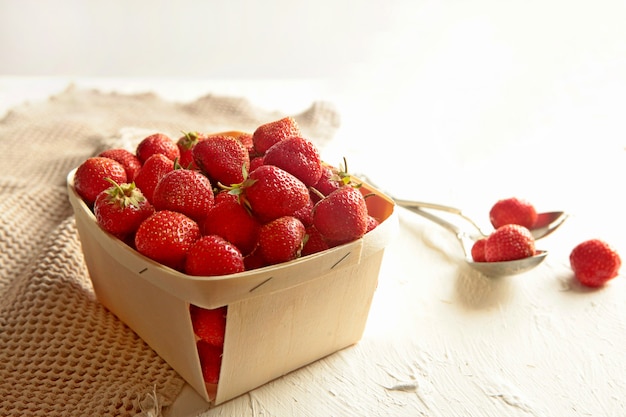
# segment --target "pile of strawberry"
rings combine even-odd
[[[514,197],[498,200],[489,211],[489,219],[495,230],[488,237],[477,240],[472,247],[472,257],[475,262],[495,262],[521,259],[536,255],[535,240],[530,231],[536,225],[538,214],[535,208],[530,202]],[[605,242],[598,239],[590,239],[579,244],[571,251],[569,259],[575,277],[581,284],[591,287],[600,287],[618,275],[621,264],[621,259],[615,249]]]
[[[369,215],[363,193],[343,170],[323,163],[318,150],[312,142],[304,137],[294,119],[288,117],[259,126],[252,134],[237,132],[210,135],[199,133],[186,133],[176,141],[161,133],[150,135],[139,143],[134,153],[124,149],[110,149],[86,160],[76,169],[74,185],[77,192],[92,209],[99,225],[144,255],[164,265],[190,275],[210,276],[231,274],[288,261],[358,239],[378,225],[378,221]]]
[[[260,126],[251,134],[235,131],[218,134],[186,133],[175,141],[160,132],[142,139],[134,152],[123,149],[109,149],[84,161],[75,171],[74,189],[92,210],[99,226],[140,253],[166,266],[190,275],[211,276],[231,274],[289,261],[359,239],[378,225],[379,221],[369,214],[362,191],[347,173],[347,167],[336,168],[322,162],[317,147],[304,137],[294,118],[284,118]],[[214,384],[218,382],[223,350],[227,307],[208,310],[191,305],[190,315],[197,342],[197,347],[205,383]]]

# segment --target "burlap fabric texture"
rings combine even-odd
[[[137,401],[155,390],[161,404],[166,406],[174,400],[185,382],[133,332],[97,302],[90,283],[65,186],[67,173],[88,157],[110,147],[133,147],[139,131],[168,133],[174,139],[183,131],[215,132],[225,130],[251,131],[258,125],[285,115],[257,108],[245,99],[208,95],[189,103],[177,103],[164,100],[153,94],[124,95],[80,89],[70,86],[67,90],[40,103],[27,103],[9,111],[0,122],[0,416],[133,416],[142,412]],[[306,136],[315,141],[329,141],[338,126],[338,116],[331,104],[316,101],[308,110],[294,116]]]

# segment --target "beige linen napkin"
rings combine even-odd
[[[257,108],[244,99],[208,95],[190,103],[169,102],[153,94],[125,95],[70,88],[42,103],[24,104],[8,112],[0,124],[0,416],[133,416],[141,412],[139,401],[155,390],[161,404],[168,405],[175,399],[185,382],[135,334],[96,301],[89,279],[65,188],[66,174],[85,159],[108,147],[133,146],[124,137],[124,128],[167,133],[176,138],[183,131],[252,130],[260,124],[280,118],[285,115]],[[323,143],[331,138],[338,126],[338,116],[331,104],[316,101],[308,110],[294,116],[306,137]]]

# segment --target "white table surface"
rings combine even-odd
[[[596,236],[614,245],[626,260],[625,190],[626,166],[626,35],[624,6],[614,1],[587,7],[559,1],[507,8],[495,2],[476,9],[446,2],[447,7],[421,5],[419,17],[404,16],[397,28],[390,25],[370,42],[374,51],[361,61],[342,62],[336,77],[218,78],[118,78],[78,76],[32,77],[10,75],[0,76],[0,114],[22,101],[40,100],[73,84],[123,92],[154,91],[168,99],[186,101],[208,93],[246,96],[255,104],[287,113],[299,111],[318,98],[335,103],[343,121],[335,139],[321,154],[330,163],[347,155],[353,171],[365,173],[398,196],[459,206],[486,225],[488,208],[499,198],[514,196],[528,198],[540,211],[565,210],[572,215],[558,232],[537,244],[551,253],[545,263],[528,274],[492,280],[467,269],[455,238],[438,226],[400,209],[400,233],[387,249],[365,333],[361,342],[211,410],[191,389],[186,389],[165,416],[336,416],[353,415],[412,416],[626,416],[626,302],[626,269],[603,289],[586,290],[573,281],[567,255],[576,244]]]

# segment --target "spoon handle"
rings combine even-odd
[[[478,225],[469,217],[464,214],[461,209],[449,206],[433,203],[410,200],[398,199],[394,198],[394,202],[398,205],[405,208],[410,209],[417,208],[419,209],[424,208],[438,210],[450,213],[457,215],[461,217],[470,223],[481,235],[486,236],[486,235]]]
[[[425,218],[426,218],[443,227],[455,235],[459,241],[462,247],[466,257],[471,257],[471,248],[473,244],[474,240],[465,232],[455,225],[433,214],[418,207],[411,207],[409,206],[405,208]]]

